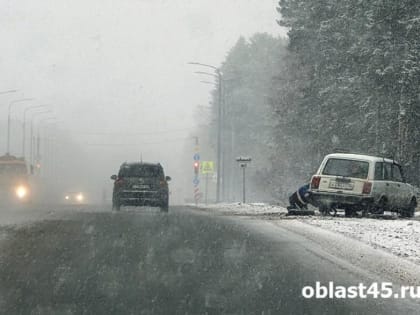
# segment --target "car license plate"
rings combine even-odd
[[[331,181],[329,185],[329,188],[340,189],[348,190],[352,190],[354,186],[354,184],[350,182],[343,182]]]
[[[135,189],[149,189],[149,186],[147,185],[133,185],[132,188]]]

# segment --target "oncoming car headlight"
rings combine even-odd
[[[16,196],[20,199],[21,199],[25,198],[28,194],[28,190],[25,186],[21,185],[17,187],[16,186],[15,192]]]
[[[84,196],[80,193],[76,195],[76,199],[78,202],[82,202],[84,200]]]

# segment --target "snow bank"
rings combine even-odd
[[[400,219],[390,220],[377,219],[357,218],[351,218],[313,217],[298,218],[299,221],[348,236],[361,241],[375,248],[379,248],[384,249],[396,255],[410,260],[420,265],[420,222],[416,220],[404,220]]]
[[[237,215],[267,215],[274,214],[284,215],[287,213],[287,209],[279,206],[270,205],[263,203],[219,203],[221,204],[202,205],[198,205],[198,208],[208,211],[219,212],[219,213]]]

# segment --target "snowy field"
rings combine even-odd
[[[374,248],[384,250],[402,258],[407,259],[420,265],[420,214],[419,211],[414,219],[400,219],[396,217],[388,217],[391,219],[347,218],[341,216],[337,217],[307,216],[286,216],[287,212],[285,208],[278,206],[274,206],[261,203],[247,204],[233,203],[232,204],[204,205],[198,206],[203,210],[235,215],[261,215],[261,219],[280,220],[294,220],[304,224],[341,234],[360,241]]]

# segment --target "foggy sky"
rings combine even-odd
[[[60,127],[70,131],[72,138],[93,156],[113,154],[112,164],[122,159],[127,160],[139,158],[140,152],[146,160],[160,160],[170,169],[176,169],[174,158],[178,149],[183,145],[195,126],[194,111],[198,105],[208,105],[211,86],[199,83],[203,78],[193,72],[207,70],[186,64],[191,61],[220,65],[229,50],[241,35],[247,37],[257,32],[267,32],[276,36],[286,34],[277,24],[276,0],[88,0],[39,0],[0,0],[0,40],[1,44],[0,63],[0,90],[20,89],[15,95],[0,95],[0,106],[1,120],[5,121],[7,104],[10,100],[22,97],[33,97],[37,99],[29,105],[48,103],[53,104]],[[17,116],[24,104],[15,110]],[[128,144],[140,144],[135,149]],[[0,143],[4,146],[3,138]]]

